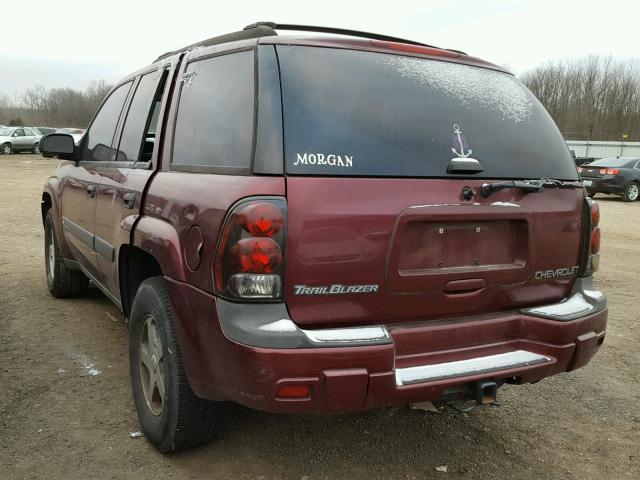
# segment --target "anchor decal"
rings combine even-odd
[[[466,139],[462,133],[461,129],[460,129],[458,124],[453,124],[454,131],[454,135],[453,139],[454,143],[458,145],[460,149],[460,153],[456,148],[451,148],[452,152],[456,154],[460,158],[468,158],[472,154],[472,150],[468,148],[468,145]],[[468,150],[465,153],[465,148]]]

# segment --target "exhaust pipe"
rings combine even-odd
[[[473,384],[472,391],[473,398],[478,405],[486,405],[494,403],[496,401],[498,385],[494,382],[477,382]]]

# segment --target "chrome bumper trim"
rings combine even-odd
[[[334,329],[314,330],[302,330],[308,339],[315,343],[321,344],[328,343],[361,343],[376,342],[390,338],[389,334],[386,328],[379,326],[375,327],[338,328]]]
[[[458,377],[489,373],[501,370],[524,367],[551,362],[551,358],[523,350],[519,350],[510,352],[458,361],[437,364],[395,369],[396,386],[401,386],[447,379]]]
[[[594,287],[592,277],[577,278],[569,296],[562,301],[557,303],[521,309],[522,314],[561,321],[569,321],[573,320],[600,312],[607,308],[607,300],[603,293]]]
[[[531,315],[547,317],[562,317],[583,316],[595,310],[595,306],[588,302],[581,293],[576,293],[562,302],[543,306],[525,309],[523,312]]]

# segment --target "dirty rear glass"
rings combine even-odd
[[[285,128],[285,165],[289,174],[320,175],[423,177],[447,177],[447,166],[454,157],[479,160],[484,171],[469,176],[483,178],[531,178],[550,177],[568,180],[577,180],[577,172],[563,138],[548,114],[534,96],[511,75],[483,68],[406,56],[339,49],[293,46],[278,46],[278,53],[281,71]]]

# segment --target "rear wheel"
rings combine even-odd
[[[133,395],[141,427],[145,435],[156,448],[163,452],[178,451],[207,443],[215,437],[219,404],[196,397],[189,386],[182,362],[181,353],[176,339],[174,315],[162,277],[153,277],[142,282],[136,294],[130,316],[129,347],[130,371]]]
[[[88,291],[89,279],[80,271],[67,268],[61,256],[53,228],[53,221],[50,213],[48,211],[45,222],[45,266],[48,288],[51,295],[57,298],[63,298],[82,295]]]
[[[7,155],[12,153],[12,149],[11,144],[7,143],[6,143],[4,144],[3,144],[0,150],[1,153]]]
[[[630,183],[626,188],[623,196],[623,200],[627,202],[637,201],[640,196],[640,186],[636,183]]]

